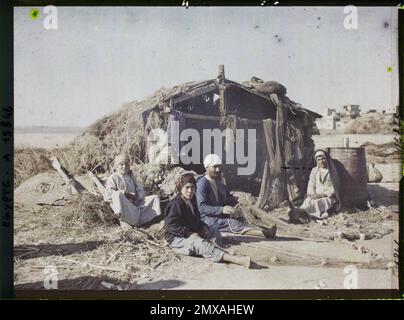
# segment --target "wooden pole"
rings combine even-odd
[[[216,79],[217,83],[223,83],[225,79],[225,70],[224,65],[219,65],[218,70],[218,74]]]
[[[105,188],[98,178],[91,172],[87,172],[87,173],[89,177],[96,186],[97,186],[98,190],[104,198],[105,191]]]
[[[268,213],[261,209],[255,206],[251,206],[250,208],[258,218],[264,218],[271,221],[273,223],[277,225],[277,227],[281,227],[281,229],[285,230],[289,230],[294,227],[290,224],[276,217],[275,218],[273,214]]]
[[[81,191],[85,189],[79,182],[72,177],[67,174],[67,170],[63,167],[57,157],[54,156],[49,159],[53,168],[59,173],[67,185],[71,187],[72,194],[78,194],[80,190]]]

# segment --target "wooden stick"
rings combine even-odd
[[[54,156],[49,159],[53,168],[59,173],[64,180],[67,185],[71,188],[73,194],[78,194],[79,192],[80,191],[85,190],[84,186],[82,185],[76,180],[71,176],[67,174],[67,170],[63,167],[57,157]]]
[[[70,185],[73,192],[73,193],[77,194],[78,192],[77,188],[74,185],[71,178],[67,175],[65,171],[57,157],[51,157],[50,159],[52,167],[59,173],[64,180],[67,185]]]
[[[91,172],[87,172],[87,173],[90,178],[97,187],[99,192],[100,192],[103,197],[104,197],[105,192],[105,188],[98,178]]]
[[[57,202],[62,200],[66,200],[66,198],[64,197],[60,198],[59,198],[55,200],[51,203],[44,203],[40,202],[36,203],[37,205],[44,206],[64,206],[64,204],[57,204]]]
[[[85,262],[81,262],[74,260],[68,259],[60,255],[61,258],[66,261],[74,263],[79,264],[85,267],[90,267],[92,268],[104,270],[118,272],[127,273],[132,275],[136,275],[135,274],[124,269],[114,268],[107,267],[93,264],[91,263]]]
[[[31,252],[24,253],[20,255],[18,255],[14,258],[20,259],[25,256],[27,256],[38,252],[41,250],[38,248],[28,248],[24,249],[22,248],[17,250],[29,251]]]
[[[45,206],[57,206],[55,207],[65,206],[62,204],[46,203],[39,202],[40,203],[36,203],[36,205]]]
[[[136,231],[138,231],[144,234],[155,241],[158,242],[158,239],[157,239],[153,236],[147,232],[139,228],[132,228]]]
[[[218,244],[217,244],[215,240],[210,240],[209,242],[213,244],[216,248],[230,255],[234,255],[235,254],[233,250],[232,249],[228,250],[224,248]]]
[[[261,209],[255,206],[250,206],[250,209],[259,217],[264,217],[272,222],[273,223],[278,225],[276,226],[282,226],[288,229],[288,230],[292,228],[293,228],[293,226],[284,221]]]
[[[118,248],[110,257],[105,263],[108,264],[112,261],[121,250],[123,246],[121,244]]]
[[[218,116],[202,115],[192,114],[184,113],[186,118],[189,119],[204,120],[217,121],[219,122],[222,118]],[[240,120],[248,120],[246,121],[250,124],[262,124],[262,120],[255,120],[240,118]]]
[[[284,250],[281,248],[280,247],[266,244],[265,246],[261,246],[248,243],[240,243],[240,245],[245,246],[246,246],[258,249],[262,249],[270,247],[270,248],[278,250],[277,251],[277,252],[282,254],[291,256],[299,258],[306,260],[308,258],[316,259],[315,258],[317,257],[305,255],[301,255]]]
[[[44,269],[49,265],[33,265],[28,268],[35,268]],[[74,267],[70,265],[70,266],[61,265],[57,265],[57,269],[58,268],[73,269]]]

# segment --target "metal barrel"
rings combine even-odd
[[[342,185],[342,205],[346,208],[358,208],[366,206],[367,202],[367,171],[365,149],[363,148],[328,148],[329,154],[337,163],[341,175]]]

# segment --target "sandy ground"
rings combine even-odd
[[[15,284],[17,289],[43,289],[46,278],[43,273],[47,266],[54,266],[58,272],[58,289],[107,289],[103,286],[102,281],[130,290],[145,289],[233,289],[344,289],[345,277],[354,269],[357,274],[357,289],[386,289],[397,288],[397,269],[387,269],[387,261],[393,258],[392,239],[397,237],[396,233],[382,239],[365,241],[364,245],[378,252],[384,258],[380,264],[372,264],[372,260],[368,255],[360,253],[352,248],[350,243],[343,243],[331,241],[322,242],[302,240],[293,240],[289,241],[284,238],[277,241],[246,239],[233,247],[237,254],[249,254],[256,264],[253,269],[247,270],[239,266],[212,262],[196,257],[181,256],[178,261],[164,264],[151,271],[146,269],[129,280],[123,273],[110,271],[99,274],[90,266],[80,266],[69,261],[85,262],[91,254],[91,250],[96,250],[100,243],[78,243],[80,254],[72,244],[54,245],[53,254],[49,244],[43,243],[43,256],[34,256],[17,262]],[[39,249],[37,245],[27,245],[27,249]],[[274,262],[269,259],[277,257]]]
[[[358,147],[367,142],[371,142],[377,144],[383,144],[388,143],[394,141],[394,136],[386,134],[345,134],[341,133],[335,134],[329,133],[327,134],[313,135],[312,138],[315,142],[316,148],[337,147],[343,147],[344,138],[349,138],[349,147]]]
[[[255,263],[250,271],[239,266],[213,263],[201,258],[173,255],[163,241],[139,243],[128,238],[128,233],[139,231],[122,231],[119,227],[77,226],[60,218],[59,208],[45,205],[36,205],[39,201],[50,204],[63,197],[69,197],[61,181],[49,180],[43,180],[27,184],[16,193],[15,224],[15,289],[43,289],[49,276],[49,265],[57,269],[58,289],[121,289],[126,290],[151,289],[343,289],[348,275],[357,269],[357,289],[384,288],[397,288],[397,269],[390,264],[394,261],[394,242],[397,238],[398,230],[397,212],[391,206],[398,205],[398,183],[369,184],[368,189],[377,205],[381,206],[382,210],[338,215],[330,218],[327,227],[313,222],[303,227],[279,228],[278,238],[274,240],[228,235],[224,235],[229,246],[239,255],[250,255]],[[72,139],[74,135],[30,135],[18,134],[16,138],[16,145],[27,144],[47,148],[62,146]],[[378,239],[349,241],[329,238],[335,230],[352,230],[356,227],[371,231],[380,229],[393,231],[382,232]],[[391,142],[391,135],[353,135],[349,143],[353,147],[368,141],[382,143]],[[335,136],[313,136],[317,147],[340,146],[345,135]],[[384,176],[397,177],[400,171],[387,164],[382,168]],[[364,246],[366,253],[359,252],[357,246]],[[362,220],[350,219],[357,216]]]
[[[239,266],[211,262],[201,258],[176,255],[161,241],[140,242],[128,235],[139,235],[138,229],[125,231],[118,226],[95,226],[79,225],[74,221],[64,218],[60,208],[44,205],[38,205],[32,200],[37,199],[44,203],[53,203],[62,197],[69,197],[62,187],[62,182],[58,176],[44,174],[43,178],[35,177],[15,191],[15,289],[44,289],[51,269],[57,271],[58,289],[121,289],[126,290],[151,289],[343,289],[348,274],[357,270],[357,289],[382,288],[397,288],[397,268],[388,268],[388,264],[394,260],[394,242],[398,233],[398,214],[389,209],[381,185],[375,185],[377,195],[386,208],[340,214],[330,217],[326,226],[312,221],[309,225],[299,226],[285,224],[279,227],[278,237],[273,240],[228,234],[224,234],[224,240],[236,255],[250,255],[254,263],[252,269],[247,270]],[[337,230],[373,235],[371,239],[350,241],[332,237]],[[394,198],[398,195],[397,183],[388,186]],[[285,218],[285,211],[280,210],[267,217]],[[359,246],[363,246],[365,252],[359,252]],[[47,183],[49,189],[42,187]],[[149,228],[158,228],[158,224]]]
[[[357,274],[357,289],[383,289],[397,288],[397,270],[392,270],[383,265],[376,267],[371,267],[369,257],[353,249],[349,243],[308,241],[300,240],[288,240],[284,239],[276,241],[263,240],[250,243],[251,239],[247,239],[236,247],[236,252],[248,254],[254,257],[257,264],[256,269],[246,270],[240,266],[221,264],[210,264],[191,257],[185,257],[184,260],[189,260],[190,265],[198,265],[198,271],[194,274],[171,278],[162,277],[155,281],[148,280],[140,281],[136,287],[138,289],[342,289],[347,288],[346,278],[354,269]],[[376,247],[379,253],[392,257],[392,239],[397,237],[397,233],[377,241],[368,240],[364,244],[368,247]],[[307,261],[288,263],[283,260],[279,255],[286,254],[292,257],[305,257]],[[265,261],[265,257],[271,258],[278,254],[278,261],[276,262]],[[323,259],[327,260],[326,264],[322,265]]]

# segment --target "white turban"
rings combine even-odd
[[[220,165],[222,164],[222,160],[221,159],[218,155],[214,154],[210,154],[206,156],[203,163],[205,168],[208,168],[210,166]]]
[[[326,154],[325,151],[321,150],[317,150],[315,153],[314,158],[317,159],[317,157],[321,156],[325,158],[326,158]]]
[[[121,154],[119,154],[114,160],[114,168],[115,168],[120,164],[123,162],[127,162],[130,163],[130,158],[127,154],[123,153]]]

